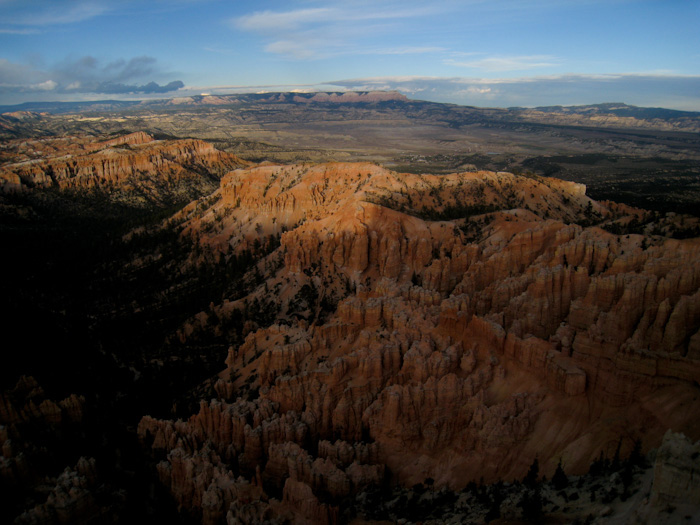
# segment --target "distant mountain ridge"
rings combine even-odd
[[[33,112],[47,112],[57,114],[62,114],[74,112],[103,111],[107,111],[127,108],[138,105],[141,101],[102,100],[100,101],[62,102],[26,102],[21,104],[0,106],[0,111],[3,117],[10,112],[24,111]]]
[[[411,99],[397,91],[368,91],[330,92],[275,92],[217,95],[197,95],[164,99],[127,101],[123,100],[109,100],[65,102],[27,102],[15,105],[0,105],[0,111],[5,117],[7,113],[19,111],[44,112],[56,114],[115,111],[137,108],[157,108],[177,106],[216,106],[258,103],[288,103],[292,104],[307,103],[347,104],[389,102],[419,103],[424,101]],[[640,107],[618,102],[607,102],[597,104],[574,106],[546,106],[531,108],[518,107],[500,108],[505,111],[519,113],[537,112],[548,113],[561,113],[575,115],[614,115],[618,117],[630,117],[643,120],[656,119],[700,118],[700,112],[684,111],[655,107]],[[430,102],[429,104],[451,106],[452,104]]]
[[[599,114],[612,114],[621,117],[631,117],[641,119],[658,119],[681,118],[687,117],[694,118],[700,117],[700,112],[685,111],[669,109],[658,107],[641,107],[630,105],[623,103],[603,103],[599,104],[574,106],[554,106],[536,107],[535,110],[548,113],[559,112],[580,114],[584,115]],[[513,108],[511,109],[521,110],[526,108]]]
[[[81,102],[29,102],[16,105],[0,106],[0,114],[19,111],[46,112],[57,114],[76,112],[90,112],[115,111],[137,107],[157,108],[172,106],[209,106],[236,105],[250,103],[328,103],[335,104],[358,103],[371,103],[392,101],[409,102],[406,96],[396,91],[358,91],[356,92],[311,92],[307,93],[293,92],[276,92],[245,94],[215,95],[199,95],[166,99],[126,101],[114,100],[89,101]]]

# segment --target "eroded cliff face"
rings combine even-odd
[[[550,476],[560,458],[569,472],[583,472],[602,451],[611,456],[621,436],[624,454],[638,437],[646,450],[659,444],[668,427],[699,439],[700,367],[700,239],[674,240],[659,236],[613,235],[598,227],[641,212],[590,201],[581,185],[551,179],[482,172],[441,176],[398,174],[371,164],[329,164],[314,166],[262,166],[228,173],[209,207],[194,202],[172,219],[203,253],[225,259],[260,244],[260,239],[277,238],[280,244],[250,270],[257,285],[245,299],[226,301],[191,319],[178,333],[182,341],[242,317],[248,335],[243,344],[232,346],[216,387],[218,399],[202,402],[198,413],[181,422],[144,418],[138,428],[143,442],[166,455],[158,468],[161,478],[184,508],[200,513],[205,522],[269,519],[273,516],[332,523],[338,516],[338,501],[370,484],[388,479],[408,486],[429,478],[456,489],[482,477],[487,481],[522,477],[536,456],[545,474]],[[264,317],[250,315],[251,304],[269,310]]]
[[[30,190],[51,188],[78,192],[95,191],[102,192],[112,201],[160,203],[164,198],[193,197],[206,190],[211,191],[218,185],[218,178],[229,170],[249,164],[234,156],[217,150],[211,145],[199,140],[157,140],[142,131],[100,141],[92,137],[74,137],[12,141],[4,147],[1,158],[3,163],[0,167],[0,192],[21,192]]]

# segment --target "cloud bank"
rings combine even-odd
[[[566,75],[538,76],[519,78],[485,79],[476,78],[390,77],[341,80],[326,83],[347,90],[395,90],[415,99],[486,107],[528,107],[562,105],[581,105],[608,102],[622,102],[638,106],[667,108],[700,111],[700,76],[681,76],[641,74],[595,75],[570,74]]]
[[[184,87],[184,83],[180,81],[174,81],[164,85],[160,85],[154,82],[149,82],[148,84],[139,86],[135,85],[127,85],[119,83],[113,83],[109,82],[101,83],[91,92],[97,93],[112,94],[141,93],[147,94],[156,93],[166,93],[177,90]]]
[[[556,66],[560,63],[559,59],[550,55],[536,55],[524,56],[520,55],[518,56],[486,56],[469,60],[459,60],[450,58],[443,61],[444,64],[459,67],[482,70],[489,72],[519,71]],[[472,53],[469,55],[478,55],[478,53]]]
[[[163,76],[156,58],[145,56],[117,60],[104,64],[94,57],[85,56],[75,60],[68,60],[47,69],[41,69],[9,61],[5,59],[0,59],[0,92],[7,100],[31,93],[51,93],[56,95],[81,94],[143,94],[166,93],[178,90],[184,86],[183,81],[177,80],[161,85],[152,79]]]

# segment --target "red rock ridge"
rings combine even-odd
[[[310,97],[296,96],[293,99],[294,102],[308,103],[362,103],[374,102],[397,101],[408,101],[407,97],[395,91],[372,91],[370,92],[356,92],[334,93],[317,93]]]
[[[129,191],[139,188],[153,194],[157,200],[157,189],[150,188],[155,185],[173,184],[186,180],[196,181],[202,178],[201,172],[208,173],[210,177],[217,178],[228,171],[249,164],[234,156],[217,150],[211,145],[199,140],[188,139],[184,140],[156,141],[146,133],[138,132],[100,142],[89,142],[77,139],[75,144],[67,144],[58,138],[59,145],[48,155],[43,154],[38,160],[30,156],[24,160],[4,164],[0,169],[0,191],[24,191],[34,188],[56,187],[60,189],[85,190],[94,188]],[[42,152],[52,146],[45,138],[42,142]],[[21,150],[15,154],[22,158]]]

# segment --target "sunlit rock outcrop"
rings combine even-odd
[[[204,513],[203,493],[230,469],[230,481],[242,478],[264,490],[265,512],[292,512],[300,521],[331,522],[338,518],[333,502],[388,478],[407,487],[431,477],[436,485],[462,488],[470,481],[522,478],[536,456],[548,476],[562,457],[571,472],[584,472],[601,451],[610,455],[622,434],[640,439],[645,450],[658,445],[669,426],[700,439],[697,421],[700,367],[700,240],[609,233],[604,226],[624,218],[619,207],[589,200],[582,185],[551,179],[485,172],[441,176],[398,174],[369,163],[283,166],[266,165],[227,173],[211,205],[192,203],[171,220],[205,257],[231,258],[245,252],[259,255],[251,270],[251,292],[243,299],[223,302],[189,321],[178,333],[181,340],[239,318],[247,336],[243,344],[232,346],[215,388],[221,399],[203,402],[198,412],[183,423],[145,417],[138,428],[143,443],[167,455],[158,470],[180,504]],[[232,498],[223,500],[232,519],[243,512]],[[176,474],[185,462],[191,474]]]

